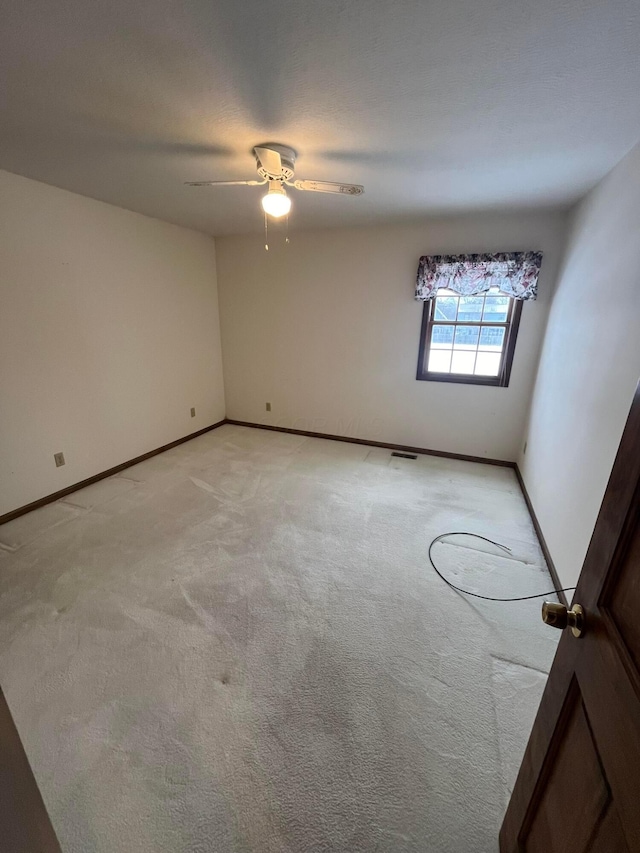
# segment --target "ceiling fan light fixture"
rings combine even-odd
[[[262,197],[261,203],[264,212],[274,218],[280,218],[288,214],[291,208],[291,200],[287,195],[284,187],[281,182],[270,182],[268,193]]]

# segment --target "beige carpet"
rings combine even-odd
[[[434,556],[456,582],[496,595],[524,594],[552,587],[512,470],[423,456],[415,461],[391,458],[390,451],[227,425],[0,528],[0,678],[65,853],[329,853],[496,853],[499,827],[559,634],[541,624],[538,602],[505,605],[466,599],[445,586],[427,564],[427,547],[432,537],[449,530],[470,529],[511,546],[513,557],[496,556],[474,539],[436,546]]]

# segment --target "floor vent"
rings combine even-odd
[[[413,459],[413,460],[417,459],[417,455],[416,454],[412,454],[400,452],[395,452],[395,451],[391,453],[391,456],[396,457],[408,459]]]

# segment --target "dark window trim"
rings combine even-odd
[[[416,379],[423,381],[432,381],[500,387],[508,387],[511,373],[517,335],[519,327],[523,301],[511,298],[506,323],[462,322],[458,324],[468,326],[479,325],[504,325],[506,329],[506,339],[502,354],[500,371],[497,377],[487,377],[435,372],[429,372],[426,368],[426,358],[429,348],[428,343],[431,337],[435,307],[435,298],[424,302]],[[458,325],[455,321],[446,325]]]

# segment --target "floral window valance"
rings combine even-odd
[[[503,292],[519,300],[535,300],[537,295],[537,282],[542,260],[542,252],[515,252],[509,253],[424,256],[419,260],[415,299],[422,301],[433,299],[440,288],[447,288],[463,295],[474,295],[486,292],[492,287],[497,287]]]

